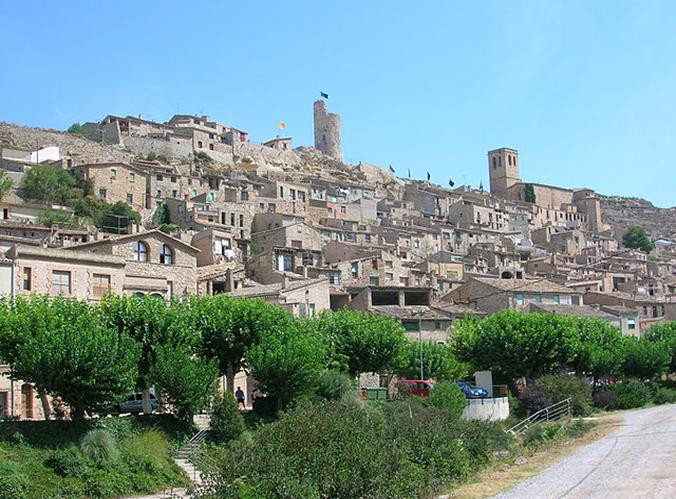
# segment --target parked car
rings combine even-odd
[[[128,396],[126,400],[119,404],[115,408],[115,412],[124,413],[139,413],[143,412],[143,393],[133,393]],[[159,401],[153,393],[150,393],[150,402],[152,412],[159,410]]]
[[[400,379],[399,383],[403,384],[409,387],[411,395],[423,397],[429,397],[429,392],[433,389],[434,385],[431,381],[425,380],[416,380]]]
[[[460,387],[463,392],[467,398],[483,398],[488,396],[487,390],[477,387],[469,382],[465,381],[459,381],[455,383]]]

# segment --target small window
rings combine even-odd
[[[110,293],[111,289],[111,276],[104,274],[93,274],[92,278],[93,284],[92,293],[94,297],[101,297],[105,295]]]
[[[340,208],[340,212],[341,214],[345,214],[346,212],[346,206],[341,206]]]
[[[198,141],[198,148],[201,148],[199,149],[203,148],[203,143],[202,141]]]
[[[169,265],[173,264],[173,253],[171,249],[168,245],[164,244],[161,249],[160,256],[160,263],[167,265]]]
[[[517,305],[521,305],[524,304],[524,294],[522,293],[516,293],[515,296],[515,302]]]
[[[214,149],[214,145],[215,144],[211,143],[209,145],[209,150],[213,151]]]
[[[636,326],[636,320],[632,318],[627,320],[627,326],[629,330],[635,330]]]
[[[31,291],[32,289],[32,269],[29,267],[24,267],[23,270],[23,290],[26,291]]]
[[[178,190],[174,189],[173,191],[172,189],[172,196],[173,198],[177,198],[178,196]]]
[[[170,179],[170,180],[172,183],[176,183],[177,181],[177,177],[173,176]]]
[[[159,174],[156,176],[156,180],[159,181],[163,181],[163,175],[159,175]]]
[[[128,204],[133,204],[133,194],[129,193],[127,193],[126,196],[126,200]]]
[[[341,279],[340,280],[341,275],[340,272],[330,272],[328,276],[329,278],[329,283],[333,285],[340,285]]]
[[[534,303],[538,304],[541,303],[542,303],[542,295],[540,294],[535,294],[533,297]]]
[[[104,188],[100,188],[99,191],[99,197],[103,199],[106,199],[107,195],[107,190]]]
[[[135,183],[135,174],[133,173],[129,173],[128,180],[131,183]]]
[[[351,265],[351,276],[355,278],[359,276],[359,267],[358,262],[353,262]]]
[[[193,188],[191,191],[192,198],[193,197],[197,196],[197,190]]]
[[[137,241],[132,244],[132,255],[134,261],[143,262],[148,262],[148,248],[145,242]]]
[[[571,296],[571,304],[574,305],[580,305],[580,297],[578,296]]]
[[[239,216],[239,227],[244,227],[244,216],[245,215],[241,214]]]
[[[370,276],[369,281],[369,285],[372,286],[379,286],[379,277],[377,276]]]
[[[553,300],[555,304],[560,304],[560,295],[556,294],[553,296]]]
[[[52,271],[52,290],[55,294],[64,295],[71,295],[71,272],[67,271],[58,271],[54,270],[56,271]]]
[[[117,170],[115,169],[111,169],[110,172],[110,179],[116,179],[117,174]]]

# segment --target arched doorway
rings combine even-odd
[[[504,279],[511,279],[513,278],[513,274],[509,271],[504,271],[503,273],[502,271],[501,278]]]
[[[26,383],[21,386],[21,413],[24,418],[29,419],[34,419],[34,391],[32,385]]]

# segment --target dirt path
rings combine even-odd
[[[672,404],[623,413],[622,423],[616,431],[585,447],[496,497],[501,499],[512,498],[639,498],[676,498],[676,404]]]

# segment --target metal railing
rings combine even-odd
[[[532,427],[547,421],[559,421],[565,419],[569,419],[572,417],[571,397],[546,407],[534,413],[527,418],[505,431],[513,435],[517,435],[522,433]]]

